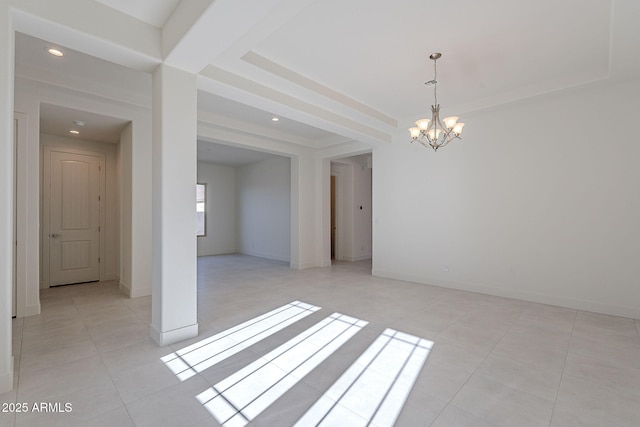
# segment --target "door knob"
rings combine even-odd
[[[53,238],[57,238],[61,236],[58,234],[51,234],[50,237]]]

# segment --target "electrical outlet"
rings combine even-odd
[[[448,273],[450,270],[449,271],[449,266],[447,265],[443,265],[443,271]]]

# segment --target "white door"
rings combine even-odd
[[[49,236],[49,286],[97,281],[100,277],[99,259],[100,255],[100,184],[101,160],[98,156],[51,151],[49,182],[44,185],[50,185]]]

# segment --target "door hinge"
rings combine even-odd
[[[101,232],[101,228],[99,225],[98,230],[100,232]]]
[[[101,197],[99,194],[98,199],[100,201],[101,201]]]
[[[98,261],[99,264],[101,260],[101,259],[99,256]]]

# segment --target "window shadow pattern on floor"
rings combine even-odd
[[[386,329],[315,403],[298,421],[296,426],[344,425],[355,426],[393,426],[434,344],[434,342],[392,329]],[[273,350],[196,396],[199,401],[219,423],[226,427],[244,426],[248,424],[365,327],[369,322],[339,313],[333,313]],[[167,355],[161,359],[182,382],[321,309],[315,305],[295,301]]]

